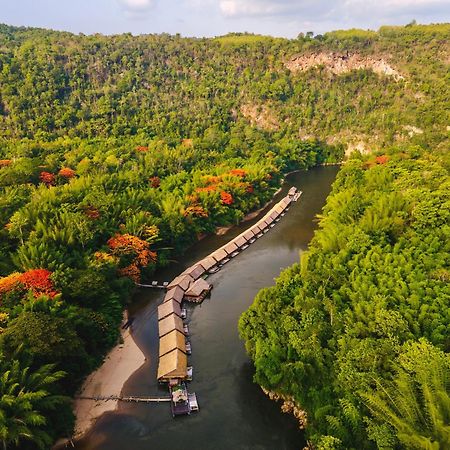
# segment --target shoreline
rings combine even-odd
[[[76,417],[74,432],[72,439],[79,439],[86,435],[100,416],[107,412],[114,411],[118,408],[119,400],[99,400],[83,399],[78,397],[99,397],[120,396],[123,388],[126,382],[132,375],[136,371],[145,363],[146,359],[144,354],[138,346],[132,336],[130,330],[121,330],[122,342],[117,344],[107,355],[100,367],[89,375],[84,382],[73,404],[73,411]]]

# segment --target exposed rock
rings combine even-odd
[[[306,428],[307,424],[307,413],[297,405],[292,397],[287,397],[283,395],[274,392],[268,391],[262,387],[263,392],[272,400],[282,402],[281,409],[282,413],[287,413],[293,415],[297,420],[299,424],[299,428],[302,429]]]
[[[353,70],[369,69],[378,74],[394,78],[396,82],[405,78],[384,59],[380,57],[378,58],[367,56],[363,56],[356,53],[351,54],[329,53],[313,53],[295,56],[285,63],[286,67],[293,72],[300,71],[305,71],[311,68],[323,65],[332,73],[338,75],[349,72]]]
[[[279,123],[274,113],[270,109],[269,107],[262,105],[249,104],[245,104],[241,106],[240,110],[244,117],[248,119],[252,125],[265,130],[272,131],[276,131],[279,127]]]
[[[417,127],[410,125],[406,125],[402,127],[402,128],[407,131],[409,136],[412,137],[417,134],[423,134],[423,130]]]

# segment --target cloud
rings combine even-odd
[[[269,17],[286,16],[316,20],[336,18],[343,16],[350,19],[365,16],[366,19],[372,16],[381,17],[394,16],[398,14],[426,14],[439,13],[449,7],[449,0],[336,0],[331,2],[326,0],[217,0],[222,15],[229,18],[253,17],[262,16]]]
[[[154,0],[118,0],[120,4],[125,11],[128,17],[136,18],[146,13],[154,6],[155,2]]]

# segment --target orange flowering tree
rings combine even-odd
[[[184,216],[187,217],[201,217],[205,218],[209,217],[207,212],[202,206],[198,205],[193,205],[188,207],[187,207],[184,212]]]
[[[9,166],[12,162],[12,160],[8,159],[2,159],[4,160],[0,160],[0,168]]]
[[[12,273],[6,277],[0,278],[0,294],[6,294],[23,288],[32,292],[35,298],[45,295],[53,299],[58,293],[55,288],[51,278],[52,272],[46,269],[31,269],[24,273]]]
[[[120,276],[126,276],[130,278],[135,282],[139,282],[141,273],[139,269],[145,267],[152,263],[156,262],[157,256],[156,252],[150,251],[150,245],[148,242],[130,234],[116,234],[115,236],[109,239],[107,243],[112,254],[121,258],[121,261],[125,267],[120,268],[118,272]]]
[[[5,294],[19,287],[21,274],[17,272],[15,272],[5,277],[1,278],[0,279],[0,295]]]
[[[51,173],[46,171],[42,171],[39,177],[40,181],[48,186],[50,186],[54,185],[55,181],[55,175]]]
[[[67,179],[71,179],[71,178],[75,177],[76,173],[73,169],[66,167],[63,168],[62,167],[58,173],[59,177],[60,176]]]
[[[221,203],[224,205],[229,205],[233,204],[234,200],[232,195],[229,193],[225,191],[221,191],[220,193]]]
[[[137,152],[147,152],[149,149],[149,147],[147,146],[137,146],[136,149]]]

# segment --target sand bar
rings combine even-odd
[[[145,360],[145,356],[135,342],[128,329],[122,332],[123,343],[116,346],[109,352],[101,366],[87,377],[80,391],[79,396],[84,397],[95,397],[120,396],[123,387],[130,376],[144,364]],[[76,398],[74,402],[74,411],[76,418],[74,437],[79,438],[89,430],[97,419],[104,413],[110,411],[114,411],[118,406],[118,400],[99,401]]]

